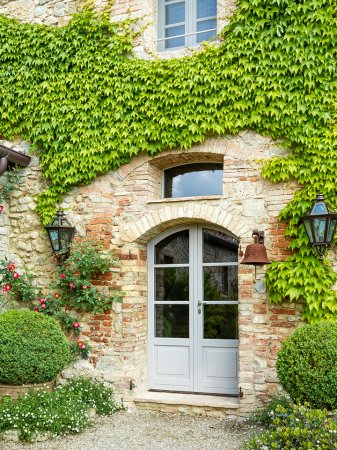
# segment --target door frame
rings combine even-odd
[[[151,382],[155,359],[154,351],[155,345],[155,317],[154,298],[155,294],[154,290],[155,282],[154,276],[155,272],[154,268],[155,264],[155,246],[160,242],[171,235],[198,227],[222,232],[235,239],[239,239],[234,234],[219,226],[203,222],[194,222],[172,227],[158,235],[148,243],[148,378],[148,389],[168,391],[178,391],[196,393],[196,388],[198,381],[194,374],[196,365],[200,365],[200,356],[202,349],[195,345],[197,341],[196,334],[198,330],[198,319],[197,314],[193,312],[189,314],[189,338],[179,338],[184,346],[184,340],[186,340],[185,344],[191,347],[189,365],[189,373],[192,374],[190,383],[188,384],[182,382],[180,386],[178,384],[175,389],[168,389],[167,386],[158,384],[154,388]],[[192,248],[195,244],[198,237],[198,232],[190,233],[189,244],[189,288],[190,292],[189,307],[191,312],[196,305],[196,300],[194,305],[192,299],[197,293],[198,288],[194,282],[195,275],[191,276],[191,273],[201,276],[202,266],[199,267],[198,251],[193,251]],[[163,345],[168,345],[172,344],[172,338],[160,338]],[[238,391],[238,378],[237,381],[237,389],[233,389],[229,395],[237,395]],[[202,392],[210,394],[217,394],[211,388]],[[239,362],[237,357],[237,376],[239,371]],[[202,241],[198,247],[202,250]],[[238,349],[238,341],[236,347]],[[232,347],[231,343],[228,347]]]

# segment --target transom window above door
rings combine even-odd
[[[215,195],[222,195],[223,191],[222,187],[223,173],[223,163],[192,163],[169,168],[164,171],[164,187],[163,191],[164,198],[170,198],[189,197]]]
[[[216,20],[217,14],[217,0],[158,0],[158,51],[162,51],[192,46],[212,38],[216,36],[217,26]]]

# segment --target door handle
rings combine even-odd
[[[198,308],[198,314],[201,314],[201,306],[206,302],[202,302],[200,299],[197,304]]]

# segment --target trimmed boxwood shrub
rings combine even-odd
[[[21,384],[42,383],[48,381],[53,380],[62,369],[70,362],[71,356],[70,344],[64,334],[56,320],[50,317],[32,311],[24,310],[12,310],[0,315],[0,383],[14,385]]]
[[[294,401],[298,401],[302,403],[307,402],[313,407],[333,409],[337,408],[337,324],[330,322],[325,322],[310,325],[306,325],[295,330],[283,343],[282,347],[277,356],[277,372],[281,385]]]

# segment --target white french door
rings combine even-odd
[[[237,395],[238,391],[237,375],[238,371],[238,290],[237,279],[238,257],[238,241],[222,232],[197,225],[173,229],[164,233],[152,241],[149,246],[149,389]]]

